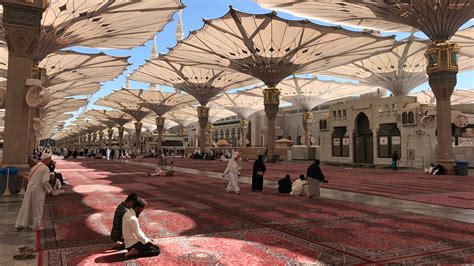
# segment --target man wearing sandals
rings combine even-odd
[[[48,166],[52,159],[52,153],[48,150],[44,150],[41,156],[41,162],[35,165],[31,170],[27,187],[17,219],[15,227],[17,231],[28,229],[36,230],[40,230],[41,219],[43,215],[43,211],[46,194],[52,192],[52,188],[49,182],[50,180],[50,172]]]

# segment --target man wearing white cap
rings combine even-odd
[[[51,193],[52,189],[50,183],[50,172],[47,166],[52,161],[52,153],[48,150],[44,150],[41,156],[41,162],[33,167],[28,178],[28,184],[17,219],[15,227],[17,231],[25,230],[26,229],[39,230],[42,216],[43,216],[43,211],[45,198],[47,193]]]

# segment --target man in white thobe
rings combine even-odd
[[[228,176],[226,177],[230,180],[226,189],[227,192],[231,192],[240,193],[240,189],[238,185],[239,166],[238,165],[237,161],[238,161],[240,157],[238,153],[234,153],[232,157],[229,161],[227,166],[224,172],[224,176]]]
[[[297,196],[306,196],[308,191],[308,181],[306,181],[305,176],[301,174],[299,178],[300,179],[295,180],[292,185],[292,189],[290,193],[290,195]]]
[[[50,183],[50,171],[47,165],[52,161],[52,152],[46,149],[41,156],[41,162],[35,165],[31,170],[28,180],[28,184],[17,219],[15,227],[18,232],[25,229],[40,230],[41,219],[43,215],[43,211],[46,194],[51,193],[52,189]]]

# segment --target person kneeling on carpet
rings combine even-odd
[[[131,209],[127,211],[123,217],[122,225],[122,229],[125,246],[127,250],[125,257],[127,259],[131,257],[147,257],[156,256],[160,254],[160,249],[158,245],[152,240],[147,237],[140,228],[138,218],[143,211],[146,204],[144,200],[139,197]]]
[[[278,181],[278,191],[281,193],[290,193],[292,189],[292,182],[290,177],[291,176],[287,174],[286,176]]]
[[[114,213],[113,224],[111,232],[111,239],[115,242],[110,249],[118,249],[120,250],[125,248],[125,244],[123,242],[122,225],[122,221],[124,216],[127,211],[131,209],[138,198],[137,194],[131,193],[123,202],[118,205]]]

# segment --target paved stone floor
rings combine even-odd
[[[201,161],[183,160],[175,164],[176,175],[172,177],[151,177],[147,175],[155,165],[155,161],[113,161],[86,159],[58,160],[58,167],[71,185],[63,195],[47,198],[44,221],[45,229],[36,235],[31,232],[13,233],[14,222],[20,205],[20,197],[1,198],[0,241],[0,265],[84,265],[105,263],[120,265],[169,265],[240,264],[281,265],[322,262],[331,264],[378,263],[425,264],[450,263],[474,263],[474,209],[468,204],[456,207],[461,202],[473,203],[470,179],[433,180],[422,174],[398,173],[376,170],[352,169],[350,179],[345,169],[324,168],[334,185],[349,181],[354,188],[342,190],[327,186],[322,189],[323,200],[317,201],[276,193],[276,178],[266,179],[264,193],[250,193],[249,163],[245,163],[240,180],[242,193],[238,195],[223,192],[226,184],[221,173],[222,163],[207,164]],[[149,202],[141,221],[145,232],[160,243],[162,254],[155,258],[124,261],[122,252],[106,251],[110,244],[108,235],[114,208],[131,191],[137,192]],[[38,259],[17,263],[11,259],[17,248],[24,245],[35,247],[38,241]],[[307,165],[303,164],[267,165],[274,177],[287,170],[295,177]],[[451,207],[435,203],[420,196],[437,194],[452,198]],[[368,190],[362,182],[353,181],[365,178],[379,182]],[[416,194],[416,185],[423,193]],[[458,186],[458,182],[468,182]]]
[[[21,247],[26,246],[36,249],[36,232],[21,232],[19,233],[14,231],[14,226],[16,221],[16,217],[21,205],[22,196],[10,196],[6,197],[0,197],[0,265],[38,265],[38,252],[35,252],[36,257],[34,259],[21,261],[17,261],[13,259],[13,255],[18,254],[17,249]]]

